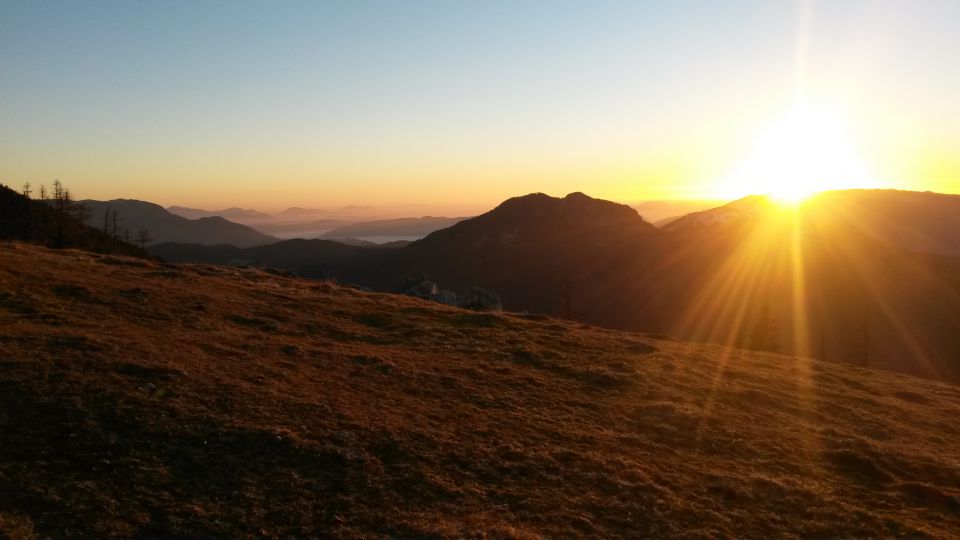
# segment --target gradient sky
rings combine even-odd
[[[539,191],[560,195],[577,190],[620,201],[668,198],[714,198],[718,180],[741,162],[759,126],[789,106],[798,93],[841,107],[860,155],[878,186],[958,193],[960,187],[960,4],[957,0],[792,2],[775,0],[635,2],[497,1],[162,1],[0,1],[0,181],[15,186],[62,180],[81,198],[125,197],[208,208],[234,205],[272,210],[290,206],[388,205],[410,203],[486,208],[510,196]]]

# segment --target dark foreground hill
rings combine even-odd
[[[959,387],[842,365],[593,328],[555,320],[469,312],[398,296],[378,294],[253,270],[203,265],[164,265],[142,260],[5,243],[0,251],[0,537],[247,537],[251,536],[452,537],[952,537],[960,527]]]
[[[315,278],[323,278],[346,272],[353,268],[366,268],[382,261],[397,248],[378,246],[364,247],[323,239],[293,239],[266,245],[243,249],[228,245],[214,246],[204,246],[196,244],[165,243],[149,247],[148,251],[168,262],[198,262],[212,264],[244,265],[286,269]],[[332,272],[331,268],[336,268],[340,272]]]

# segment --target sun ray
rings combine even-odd
[[[718,182],[720,195],[729,199],[754,194],[765,194],[782,203],[794,204],[817,192],[832,189],[867,187],[874,184],[868,170],[859,156],[843,111],[838,106],[811,102],[799,98],[790,108],[757,131],[745,156],[727,176]]]

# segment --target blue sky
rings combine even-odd
[[[367,2],[1,1],[0,12],[0,180],[13,184],[61,179],[78,192],[100,198],[126,196],[171,203],[285,206],[307,197],[316,204],[450,202],[485,205],[518,193],[582,191],[621,200],[706,195],[712,182],[743,153],[752,129],[793,99],[798,89],[846,106],[880,180],[894,186],[956,188],[957,163],[946,161],[959,140],[960,50],[960,2],[694,2]]]

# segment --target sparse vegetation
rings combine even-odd
[[[84,224],[86,213],[85,207],[74,202],[71,193],[58,181],[54,181],[52,192],[52,198],[48,198],[46,186],[40,186],[40,199],[31,199],[32,190],[28,183],[20,193],[0,183],[0,240],[12,240],[39,244],[56,248],[74,248],[103,253],[115,253],[127,255],[147,256],[142,249],[122,240],[117,234],[116,222],[112,234],[107,232],[107,225],[101,230]]]
[[[489,537],[493,538],[622,537],[952,537],[960,527],[960,448],[957,444],[958,386],[862,368],[600,329],[556,319],[472,312],[398,295],[386,295],[245,268],[187,265],[171,268],[151,261],[6,243],[0,248],[0,535],[11,537]]]

